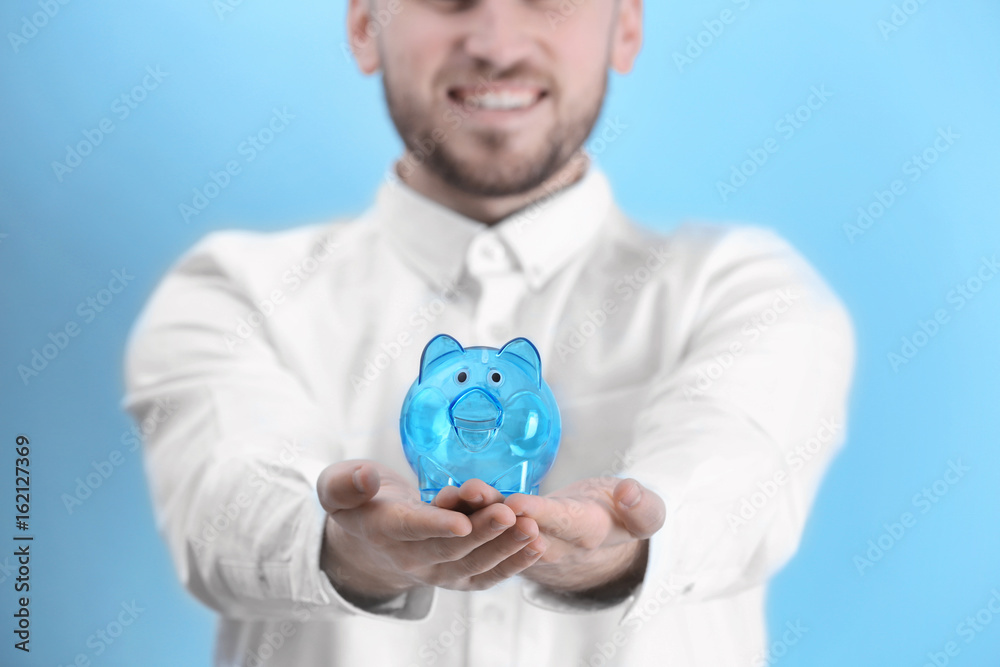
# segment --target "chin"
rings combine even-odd
[[[453,185],[471,194],[482,196],[500,197],[520,195],[533,189],[544,179],[539,179],[536,174],[536,170],[533,166],[520,170],[506,170],[499,172],[488,167],[480,169],[470,168],[464,168],[461,179],[450,179]]]
[[[537,151],[533,154],[516,153],[502,150],[481,152],[474,156],[458,156],[442,154],[432,167],[447,182],[464,191],[481,196],[514,196],[530,191],[539,185],[555,171],[553,167],[556,161],[550,152]]]

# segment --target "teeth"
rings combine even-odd
[[[498,91],[469,96],[464,98],[466,104],[473,105],[486,110],[512,110],[525,108],[534,103],[537,98],[537,94],[529,92]]]

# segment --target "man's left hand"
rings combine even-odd
[[[582,479],[547,496],[513,494],[504,501],[516,514],[534,519],[549,545],[541,559],[521,574],[527,578],[555,591],[573,593],[614,588],[617,582],[630,585],[638,565],[646,562],[649,537],[662,527],[665,517],[665,505],[660,497],[634,480],[611,477]]]

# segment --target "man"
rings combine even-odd
[[[185,587],[220,614],[217,665],[751,665],[765,662],[765,581],[794,553],[824,467],[841,442],[854,351],[850,321],[839,302],[788,245],[765,229],[686,225],[666,237],[636,227],[614,206],[607,181],[582,149],[603,104],[608,68],[627,74],[640,50],[642,0],[589,0],[567,3],[521,0],[350,0],[347,27],[357,62],[366,75],[381,71],[391,116],[407,147],[370,210],[357,219],[270,234],[214,233],[187,254],[161,283],[133,333],[128,355],[126,404],[139,421],[168,400],[174,413],[146,437],[147,467],[161,527]],[[479,479],[444,489],[431,504],[421,503],[399,441],[398,412],[425,343],[441,331],[468,345],[498,346],[521,335],[536,344],[564,421],[560,453],[538,496],[503,496]]]

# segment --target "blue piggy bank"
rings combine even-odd
[[[537,494],[540,481],[549,470],[557,453],[561,430],[560,415],[552,392],[542,378],[540,356],[534,345],[525,338],[515,338],[499,349],[488,347],[463,347],[452,337],[441,334],[430,340],[422,352],[419,375],[404,399],[400,419],[400,432],[406,458],[417,475],[422,500],[429,503],[444,486],[458,486],[472,478],[482,479],[505,495],[518,492]]]

